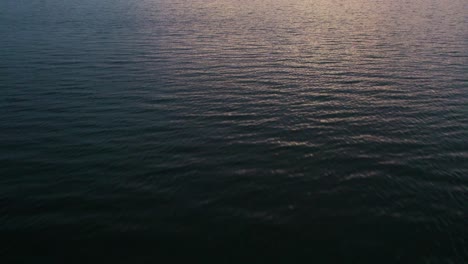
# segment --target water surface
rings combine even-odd
[[[223,263],[237,259],[295,261],[327,263],[334,261],[364,263],[400,262],[425,263],[463,263],[468,254],[468,3],[463,0],[393,0],[313,0],[1,0],[0,13],[0,238],[7,246],[1,251],[11,260],[84,262],[93,260],[133,262],[158,260],[163,256],[178,258],[212,257]]]

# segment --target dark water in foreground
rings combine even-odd
[[[0,223],[1,254],[9,261],[112,262],[156,262],[164,258],[243,263],[272,261],[322,263],[337,261],[348,263],[464,263],[468,254],[468,1],[397,0],[393,1],[349,0],[185,0],[1,0],[0,5]]]

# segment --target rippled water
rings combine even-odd
[[[362,262],[462,263],[468,255],[468,2],[464,0],[393,0],[288,0],[1,0],[0,7],[0,239],[9,245],[0,250],[9,258],[18,260],[117,261],[155,261],[164,256],[178,258],[215,257],[222,263],[237,260],[319,261]]]

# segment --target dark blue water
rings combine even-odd
[[[289,263],[463,263],[468,258],[468,2],[464,0],[348,0],[0,0],[0,234],[2,263],[83,263],[96,262],[153,263],[170,258],[162,263],[186,260],[222,263],[278,262]]]

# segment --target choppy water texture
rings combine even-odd
[[[133,263],[145,260],[154,262],[164,257],[193,260],[200,258],[216,259],[221,263],[260,260],[361,263],[403,262],[420,263],[463,263],[468,257],[468,2],[464,0],[375,0],[73,0],[1,0],[0,5],[0,231],[3,255],[12,260],[84,262],[95,260]]]

